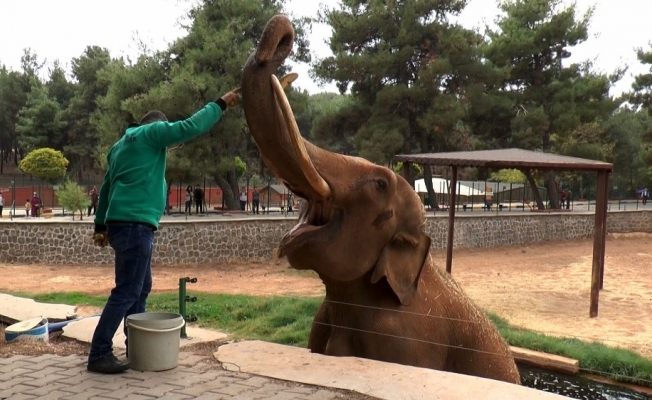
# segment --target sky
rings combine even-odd
[[[185,33],[179,23],[194,0],[113,0],[109,2],[82,0],[0,0],[0,63],[19,71],[23,49],[29,47],[42,59],[52,62],[57,59],[64,65],[69,65],[71,58],[80,56],[89,44],[108,48],[113,56],[124,55],[134,57],[139,53],[138,38],[153,50],[165,49],[168,44]],[[613,95],[630,89],[634,76],[647,70],[636,61],[635,48],[648,48],[652,35],[648,23],[652,10],[652,0],[576,0],[580,14],[594,4],[596,8],[590,28],[590,39],[571,50],[570,62],[593,60],[597,71],[610,72],[629,64],[629,69],[625,76],[612,90]],[[495,0],[470,0],[469,4],[457,20],[468,28],[480,28],[493,23],[499,14]],[[314,16],[320,4],[335,8],[339,0],[286,0],[286,9],[297,16]],[[310,36],[313,59],[323,58],[332,54],[326,42],[330,36],[330,27],[323,25],[315,25]],[[313,93],[336,90],[332,83],[321,87],[311,80],[308,74],[309,65],[294,65],[294,71],[300,74],[295,84]],[[561,0],[568,4],[571,0]]]

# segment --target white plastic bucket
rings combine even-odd
[[[38,317],[30,319],[8,326],[5,330],[5,338],[6,342],[22,340],[38,340],[48,342],[49,338],[48,329],[48,319],[41,317]]]
[[[180,314],[172,313],[147,313],[133,314],[127,317],[128,341],[128,356],[130,369],[141,371],[164,371],[177,367],[180,343],[180,330],[185,324],[185,320]]]

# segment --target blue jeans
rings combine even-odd
[[[121,322],[126,321],[126,317],[132,314],[145,312],[147,298],[152,286],[151,263],[154,235],[154,229],[150,226],[138,223],[107,223],[107,232],[110,244],[115,252],[115,286],[112,290],[95,329],[88,358],[89,362],[111,354],[113,350],[112,340]],[[127,335],[126,323],[123,331]]]

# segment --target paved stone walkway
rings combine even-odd
[[[217,400],[221,399],[312,400],[327,400],[342,399],[369,400],[373,398],[352,393],[275,380],[243,373],[223,371],[217,364],[208,362],[208,357],[182,351],[179,355],[179,366],[172,370],[160,372],[142,372],[129,370],[125,373],[116,375],[103,375],[86,372],[86,356],[58,356],[49,354],[37,356],[28,356],[18,355],[8,358],[0,358],[0,400],[40,399],[44,400],[55,399],[83,400],[90,399],[123,400],[172,399],[206,399]]]

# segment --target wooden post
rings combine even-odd
[[[593,261],[592,266],[591,287],[590,310],[590,318],[594,318],[598,316],[598,309],[601,271],[604,265],[604,244],[603,237],[606,219],[606,206],[608,173],[605,171],[598,172],[594,230]]]
[[[448,274],[452,274],[452,256],[453,250],[454,228],[455,215],[456,207],[457,175],[457,166],[451,166],[452,174],[450,186],[449,211],[449,219],[448,236],[447,243],[446,266],[446,270]]]
[[[605,181],[605,186],[604,211],[604,219],[602,235],[602,247],[600,279],[600,285],[599,287],[602,291],[603,287],[605,264],[606,243],[607,227],[608,209],[609,189],[608,191],[609,186],[608,181],[609,177],[609,173],[607,172],[604,177]]]

